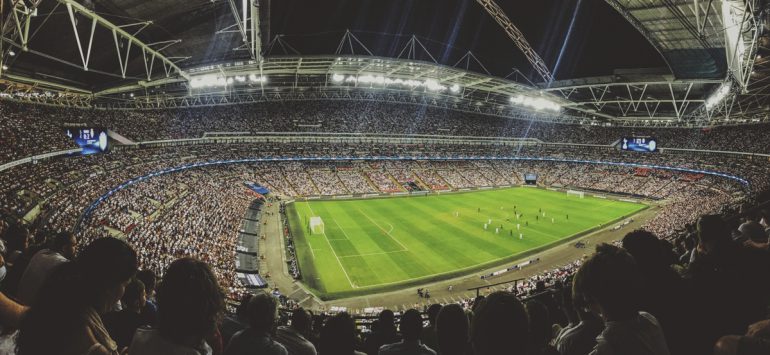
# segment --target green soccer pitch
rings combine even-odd
[[[506,262],[564,241],[574,236],[631,215],[645,208],[644,204],[589,197],[582,197],[542,189],[520,187],[453,194],[350,200],[297,202],[288,205],[287,212],[304,283],[323,299],[331,299],[389,290],[461,275]],[[309,219],[320,216],[324,227],[311,231]]]

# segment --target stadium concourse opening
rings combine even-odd
[[[1,0],[0,11],[0,355],[314,354],[329,355],[546,355],[550,354],[729,355],[770,354],[770,64],[770,4],[759,0],[674,1],[670,0],[587,1],[437,0],[344,1],[198,0]]]

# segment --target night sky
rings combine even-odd
[[[377,56],[397,56],[412,35],[416,35],[440,63],[452,65],[470,49],[494,75],[504,76],[517,68],[535,80],[540,81],[530,64],[491,16],[474,0],[273,0],[271,4],[270,35],[285,34],[285,40],[304,54],[327,54],[335,50],[345,29],[350,29]],[[611,74],[614,68],[648,68],[665,66],[658,52],[624,19],[602,0],[496,0],[505,12],[545,61],[557,80]],[[418,60],[429,58],[418,55]]]

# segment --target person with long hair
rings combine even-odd
[[[171,354],[208,355],[212,354],[212,347],[204,340],[215,332],[225,308],[224,295],[210,267],[202,261],[192,258],[182,258],[174,261],[168,268],[156,292],[158,311],[158,321],[157,328],[139,328],[135,334],[129,349],[129,355],[160,355]]]
[[[137,271],[137,254],[127,243],[114,238],[100,238],[87,245],[73,262],[62,264],[55,269],[43,284],[22,321],[17,339],[17,355],[114,355],[119,354],[120,350],[103,325],[101,315],[109,311],[123,295],[126,286]]]

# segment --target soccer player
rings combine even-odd
[[[517,223],[516,228],[517,226],[517,230],[520,230],[520,224]]]
[[[523,235],[521,232],[519,235],[519,239],[522,240],[523,239]]]

